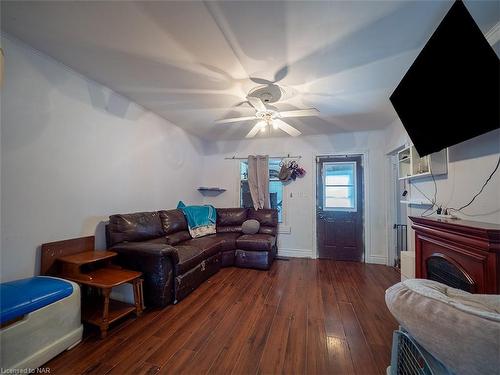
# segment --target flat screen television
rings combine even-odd
[[[499,128],[499,103],[500,67],[498,57],[461,1],[456,1],[420,53],[390,97],[391,102],[421,157],[490,131]]]

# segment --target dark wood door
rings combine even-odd
[[[343,157],[317,157],[317,188],[316,197],[317,245],[319,258],[352,261],[362,261],[364,252],[363,203],[363,168],[361,155],[352,155]]]

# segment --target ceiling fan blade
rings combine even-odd
[[[285,65],[275,73],[274,79],[274,83],[276,83],[280,81],[288,75],[288,70],[289,72],[288,65]]]
[[[216,120],[215,123],[220,124],[227,123],[231,123],[243,121],[255,120],[257,118],[254,116],[249,116],[245,117],[241,117],[224,119]]]
[[[275,119],[274,118],[273,123],[277,124],[278,128],[279,128],[288,134],[293,137],[299,136],[301,133],[300,131],[283,121],[279,119]]]
[[[266,111],[267,109],[261,99],[259,98],[249,96],[247,98],[250,104],[258,111]]]
[[[284,118],[291,117],[301,117],[314,116],[319,114],[321,112],[315,108],[312,108],[308,109],[296,110],[286,111],[280,112],[280,117]]]
[[[250,80],[254,82],[263,85],[267,85],[272,84],[274,83],[270,81],[262,78],[254,77],[250,77]]]
[[[264,125],[265,127],[265,122],[261,121],[259,121],[250,131],[246,136],[246,138],[251,138],[255,136],[262,128]]]

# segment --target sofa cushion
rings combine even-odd
[[[500,298],[496,295],[485,295],[471,294],[461,290],[452,288],[431,280],[409,279],[390,287],[386,292],[386,303],[390,311],[399,322],[414,338],[421,345],[455,373],[460,374],[489,374],[496,373],[500,367],[500,359],[498,352],[500,341]]]
[[[242,226],[240,225],[238,226],[218,226],[216,230],[217,233],[236,233],[240,235],[242,234]]]
[[[221,240],[220,249],[221,252],[229,251],[233,250],[233,252],[236,248],[236,240],[241,236],[241,232],[229,232],[225,233],[218,233],[214,236]]]
[[[188,231],[188,227],[186,219],[184,213],[179,209],[175,209],[173,210],[165,210],[159,211],[161,221],[163,230],[168,244],[173,246],[183,241],[191,239],[191,236]]]
[[[169,234],[181,231],[188,230],[187,222],[184,213],[179,209],[174,209],[170,210],[165,210],[159,211],[160,217],[165,235],[169,235]]]
[[[110,216],[109,225],[108,229],[110,246],[122,242],[132,242],[143,241],[160,237],[164,235],[159,213],[157,212],[137,212],[139,213],[122,214],[118,214]]]
[[[143,243],[160,244],[169,244],[164,236],[160,237],[144,241],[140,241]]]
[[[209,258],[219,253],[220,253],[220,247],[223,241],[224,240],[215,236],[217,235],[210,235],[185,241],[184,241],[175,246],[179,255],[179,263],[177,266],[177,273],[181,274],[186,272],[200,263],[204,260]]]
[[[266,234],[255,234],[251,235],[243,235],[239,237],[236,241],[236,245],[237,249],[253,251],[271,251],[276,241],[276,237],[272,235]]]
[[[253,219],[257,220],[260,224],[259,232],[257,233],[264,234],[268,234],[275,235],[277,234],[278,218],[278,214],[277,210],[273,209],[258,209],[260,210],[248,209],[248,219]]]
[[[241,227],[242,223],[247,219],[247,208],[217,208],[217,227],[222,226],[222,227],[226,226],[230,226],[232,227],[237,226]]]
[[[220,251],[220,246],[223,241],[219,236],[218,238],[215,234],[184,241],[178,245],[183,246],[185,245],[190,246],[194,246],[200,248],[202,251],[207,252],[208,256],[211,256]]]
[[[195,267],[206,259],[210,258],[220,253],[218,244],[213,240],[211,247],[208,242],[203,245],[207,246],[203,248],[191,244],[187,244],[183,243],[175,246],[179,255],[179,262],[176,266],[176,274],[180,275],[186,272]],[[199,237],[200,240],[205,237]]]
[[[191,235],[190,234],[186,229],[185,231],[181,231],[173,233],[165,237],[166,240],[169,245],[174,246],[184,241],[186,241],[192,239]]]

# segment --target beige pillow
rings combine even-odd
[[[257,234],[260,228],[260,222],[254,219],[250,219],[245,221],[242,224],[242,232],[245,234]]]

